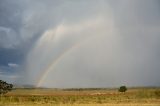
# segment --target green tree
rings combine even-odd
[[[8,84],[8,83],[2,80],[0,80],[0,95],[6,94],[7,92],[12,90],[13,86],[12,84]]]
[[[126,92],[127,91],[127,87],[126,86],[122,86],[117,90],[120,92]]]

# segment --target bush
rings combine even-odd
[[[127,87],[125,86],[121,86],[118,91],[121,92],[126,92],[127,91]]]
[[[9,91],[11,91],[13,86],[12,84],[9,84],[4,81],[0,80],[0,95],[2,95],[8,92]]]
[[[154,92],[157,97],[160,97],[160,90],[157,90]]]

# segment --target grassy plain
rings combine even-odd
[[[15,89],[12,91],[1,97],[0,98],[0,106],[100,106],[98,105],[105,106],[160,106],[160,88],[129,88],[126,93],[121,93],[116,89]]]

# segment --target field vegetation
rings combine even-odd
[[[96,106],[100,105],[109,106],[107,105],[116,106],[142,106],[160,106],[160,88],[130,88],[125,92],[118,92],[118,89],[107,89],[103,88],[99,89],[100,88],[76,89],[28,89],[22,88],[24,89],[15,89],[8,93],[0,97],[0,106],[53,106],[51,105],[56,106],[56,105],[61,106],[73,106],[71,105],[78,106]]]

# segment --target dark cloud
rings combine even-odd
[[[1,15],[0,20],[0,26],[12,28],[12,29],[17,31],[17,33],[20,27],[21,27],[22,17],[22,13],[23,9],[21,5],[18,4],[18,2],[15,2],[7,0],[1,0],[0,3],[0,11]]]

